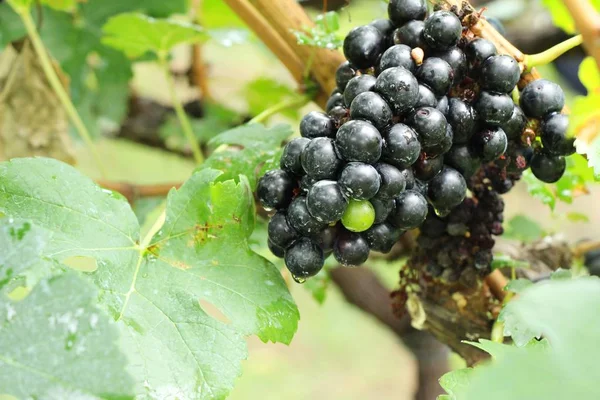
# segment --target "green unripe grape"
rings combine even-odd
[[[373,225],[375,218],[375,210],[369,200],[350,200],[345,212],[342,217],[341,221],[345,228],[353,232],[362,232],[368,230]]]

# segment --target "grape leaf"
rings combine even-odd
[[[147,53],[154,53],[160,57],[166,57],[167,53],[176,45],[202,42],[209,37],[199,26],[172,19],[157,19],[138,13],[123,13],[109,19],[103,28],[104,34],[103,43],[124,52],[129,58],[137,58]]]
[[[120,349],[118,329],[105,313],[95,306],[97,290],[91,283],[81,278],[73,271],[40,282],[24,300],[16,302],[0,296],[0,309],[5,316],[0,318],[0,392],[23,398],[58,399],[108,398],[113,399],[133,398],[133,380],[125,369],[127,359]],[[37,233],[31,232],[27,237],[33,237]]]
[[[440,386],[449,394],[445,397],[449,400],[454,400],[461,399],[463,394],[467,388],[471,378],[473,372],[473,368],[464,368],[451,371],[443,375],[439,380]],[[438,400],[441,398],[438,396]]]
[[[529,194],[538,199],[544,204],[548,205],[554,211],[556,204],[556,197],[550,188],[548,184],[540,181],[534,176],[530,170],[528,170],[523,173],[523,179],[526,183]]]
[[[226,149],[213,152],[201,167],[217,169],[223,171],[222,179],[235,179],[240,175],[245,175],[248,179],[251,189],[255,189],[261,169],[256,167],[268,161],[278,164],[281,142],[292,134],[290,126],[283,124],[277,125],[269,129],[260,124],[252,124],[238,127],[222,133],[214,138],[208,143],[213,146],[219,146],[228,144],[245,146],[241,149]]]
[[[546,337],[550,344],[518,340],[520,346],[528,346],[522,351],[507,351],[500,359],[474,369],[471,381],[465,394],[461,399],[474,400],[484,399],[488,400],[513,399],[557,399],[600,398],[600,388],[597,384],[598,377],[597,362],[600,352],[597,345],[597,338],[600,333],[600,322],[597,318],[600,308],[600,280],[588,277],[566,281],[552,281],[530,287],[506,305],[503,311],[505,316],[511,315],[510,324],[520,326],[522,331],[528,331]]]
[[[63,11],[69,11],[74,9],[76,5],[76,0],[40,0],[40,3],[48,6],[53,9]],[[34,0],[8,0],[8,4],[16,9],[23,10],[28,10],[34,4]]]
[[[247,84],[244,89],[244,93],[249,109],[250,115],[257,115],[264,110],[286,100],[296,99],[302,97],[299,93],[290,87],[274,80],[269,78],[261,77]],[[299,110],[296,108],[292,108],[282,111],[282,114],[292,119],[297,119]]]
[[[11,219],[3,218],[0,221],[0,249],[4,249],[0,255],[0,290],[13,279],[20,276],[26,270],[36,264],[39,260],[48,239],[49,233],[37,227],[26,221],[15,221]]]
[[[542,0],[543,4],[548,8],[552,17],[554,24],[565,31],[570,34],[575,33],[576,30],[574,21],[565,5],[562,0]],[[591,3],[595,8],[600,10],[600,0],[591,0]]]
[[[222,181],[221,172],[209,169],[198,170],[179,190],[169,193],[164,223],[140,240],[139,223],[123,196],[103,190],[69,166],[49,159],[18,159],[0,165],[0,212],[17,218],[26,217],[53,234],[43,254],[60,262],[72,256],[95,257],[99,268],[89,276],[100,289],[100,302],[117,322],[130,363],[128,369],[136,381],[136,394],[162,398],[173,396],[192,399],[224,398],[231,389],[233,380],[240,374],[240,361],[247,355],[243,336],[255,334],[262,340],[289,343],[297,328],[298,312],[280,274],[272,264],[249,249],[248,238],[254,226],[253,198],[246,179]]]
[[[245,25],[241,19],[237,15],[226,3],[221,0],[203,0],[201,7],[200,15],[202,19],[202,24],[206,29],[225,28],[238,28],[245,27]]]
[[[304,45],[333,50],[342,46],[343,40],[339,37],[337,33],[340,28],[339,15],[335,10],[318,15],[315,21],[315,26],[300,31],[300,30],[293,31],[299,44]]]
[[[508,221],[505,231],[504,236],[511,239],[514,239],[525,242],[531,242],[541,238],[544,234],[542,227],[534,220],[524,215],[516,215]]]
[[[504,289],[506,291],[510,291],[514,293],[520,293],[527,288],[533,284],[530,280],[526,279],[519,278],[519,279],[512,280],[508,283]]]

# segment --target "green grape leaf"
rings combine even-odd
[[[343,46],[343,41],[337,33],[340,28],[339,15],[336,11],[331,11],[326,13],[318,15],[315,21],[315,26],[301,30],[296,30],[292,32],[296,37],[298,44],[333,50]]]
[[[192,399],[224,398],[231,389],[234,380],[240,373],[240,361],[246,357],[245,335],[256,334],[261,340],[289,343],[297,329],[298,311],[278,270],[265,259],[250,250],[247,241],[254,227],[253,196],[246,179],[224,181],[219,171],[208,169],[199,170],[178,190],[172,190],[168,197],[164,220],[157,220],[150,232],[141,239],[139,224],[127,201],[120,195],[101,189],[70,166],[48,159],[17,159],[0,165],[0,212],[16,218],[26,218],[53,234],[42,255],[60,262],[73,257],[95,258],[98,269],[89,275],[100,290],[99,300],[120,328],[123,345],[129,359],[128,371],[135,378],[137,395],[158,398],[173,396]]]
[[[538,199],[544,204],[548,205],[554,211],[556,204],[556,196],[551,189],[549,185],[542,182],[537,179],[529,169],[523,173],[523,179],[526,183],[529,194]]]
[[[467,388],[471,379],[473,372],[473,368],[464,368],[451,371],[443,375],[439,380],[439,385],[449,394],[445,397],[449,400],[457,400],[461,399],[463,394]],[[441,396],[437,398],[440,400]]]
[[[237,15],[223,0],[203,0],[201,5],[200,16],[202,20],[202,25],[207,29],[232,28],[241,28],[246,26]]]
[[[505,254],[495,254],[491,266],[493,270],[501,268],[528,268],[531,266],[527,262],[519,260],[514,259],[510,256]]]
[[[586,215],[582,213],[576,212],[570,212],[566,214],[566,216],[569,221],[577,223],[577,222],[588,223],[590,222],[590,218]]]
[[[282,142],[293,133],[290,126],[286,124],[279,124],[271,128],[267,128],[261,124],[250,124],[237,127],[222,133],[210,140],[209,144],[213,146],[219,146],[227,144],[232,145],[239,145],[245,148],[270,149],[280,147]]]
[[[26,221],[16,221],[6,218],[0,218],[0,249],[4,249],[0,255],[0,290],[8,283],[39,262],[42,252],[46,244],[50,234]]]
[[[76,0],[40,0],[40,4],[46,5],[53,9],[61,11],[72,11],[76,6]],[[34,0],[8,0],[8,4],[9,4],[16,9],[23,10],[28,10],[34,4]]]
[[[88,281],[84,280],[73,271],[39,282],[23,300],[15,302],[0,296],[0,308],[5,314],[0,314],[0,389],[4,393],[22,398],[59,399],[133,398],[133,379],[126,371],[127,359],[119,347],[119,336],[118,329],[105,313],[96,306],[97,289]],[[26,236],[34,237],[38,232],[32,232]]]
[[[550,276],[551,281],[552,280],[569,280],[573,278],[573,274],[571,270],[559,268],[560,269],[554,270]]]
[[[327,292],[331,282],[331,278],[324,268],[320,273],[305,282],[304,286],[311,294],[313,298],[317,303],[322,305],[325,301],[327,296]]]
[[[239,175],[245,175],[248,179],[251,189],[255,189],[259,175],[264,174],[262,164],[269,162],[273,165],[278,164],[281,151],[281,143],[292,134],[291,126],[282,123],[271,128],[267,128],[260,124],[252,124],[238,127],[222,133],[208,142],[211,146],[234,145],[244,146],[240,149],[229,148],[213,152],[201,167],[220,170],[224,173],[221,179],[237,179]]]
[[[243,91],[249,108],[249,112],[252,116],[257,115],[266,109],[287,100],[297,99],[303,96],[292,88],[277,81],[266,77],[261,77],[247,84]],[[297,119],[299,110],[296,108],[292,108],[282,111],[282,115],[286,116],[292,119]]]
[[[597,362],[600,352],[597,345],[597,339],[600,334],[600,323],[596,317],[600,312],[600,280],[588,277],[574,280],[544,282],[530,287],[505,306],[503,314],[511,317],[510,325],[520,325],[522,333],[526,331],[545,337],[549,343],[532,343],[528,340],[514,341],[518,346],[527,346],[519,351],[508,351],[495,361],[475,368],[469,385],[463,399],[472,400],[529,399],[533,398],[546,399],[589,399],[600,398],[600,388],[597,384],[598,375]],[[509,323],[505,317],[505,324]]]
[[[570,34],[575,33],[576,30],[574,21],[565,5],[562,0],[542,0],[543,4],[547,7],[551,14],[554,24],[565,31]],[[592,5],[598,10],[600,10],[600,0],[590,0]]]
[[[544,234],[542,227],[534,220],[524,215],[516,215],[508,221],[505,230],[504,236],[508,238],[518,240],[524,242],[531,242],[541,238]]]
[[[579,67],[578,76],[581,82],[586,88],[589,91],[593,91],[600,87],[600,73],[597,66],[596,62],[594,58],[588,55],[582,62]]]
[[[525,289],[534,284],[529,280],[520,278],[518,279],[512,280],[508,283],[504,289],[506,291],[510,291],[514,293],[520,293]]]
[[[160,57],[166,57],[168,53],[175,45],[197,43],[207,40],[208,36],[201,27],[173,19],[157,19],[138,13],[123,13],[109,19],[103,28],[105,36],[101,39],[103,43],[124,52],[129,58],[137,58],[152,52]]]

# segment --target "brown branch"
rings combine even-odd
[[[182,183],[171,183],[148,185],[139,185],[123,182],[116,182],[104,180],[98,180],[97,183],[101,187],[120,193],[132,204],[138,199],[148,197],[166,196],[171,189],[180,187]]]
[[[208,83],[208,72],[206,63],[204,61],[202,43],[192,45],[192,50],[191,79],[191,83],[198,87],[201,93],[203,100],[212,101],[212,97],[209,84]],[[203,26],[202,15],[201,11],[203,0],[193,0],[191,6],[193,14],[193,19],[198,25]]]
[[[600,241],[587,241],[579,244],[574,247],[573,252],[573,256],[577,258],[584,256],[587,253],[596,250],[600,250]]]
[[[312,66],[311,74],[314,79],[319,85],[321,90],[317,98],[317,103],[323,107],[327,100],[328,95],[336,88],[335,75],[335,71],[340,64],[345,61],[344,57],[339,51],[323,49],[315,49],[312,47],[298,44],[293,31],[313,27],[314,24],[306,13],[296,0],[251,0],[258,10],[299,58],[304,62],[308,61],[314,49],[316,51],[314,57],[315,61]],[[232,0],[227,0],[231,2],[240,2],[241,0],[236,1]]]
[[[500,270],[495,270],[485,278],[485,282],[488,286],[493,295],[499,300],[503,301],[507,293],[504,289],[508,282],[507,278],[502,274]]]
[[[223,0],[255,33],[261,40],[277,57],[282,62],[298,83],[303,83],[303,78],[304,66],[301,58],[295,53],[278,32],[263,15],[261,15],[255,7],[247,0]],[[271,6],[276,7],[279,1],[272,2]]]
[[[589,54],[595,59],[599,69],[600,67],[600,15],[595,9],[589,0],[563,0],[564,3],[574,20],[577,30],[582,34],[584,41],[584,46]]]

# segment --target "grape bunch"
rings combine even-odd
[[[366,261],[371,250],[388,253],[404,232],[421,227],[420,246],[414,257],[429,274],[453,280],[467,271],[486,273],[492,260],[493,235],[501,234],[503,205],[500,194],[508,192],[528,167],[538,179],[549,183],[558,181],[566,167],[564,156],[574,153],[573,140],[567,137],[568,117],[561,113],[565,99],[561,87],[547,80],[537,80],[526,85],[520,94],[516,88],[523,69],[511,56],[499,54],[493,43],[470,33],[465,14],[439,9],[428,16],[426,0],[390,0],[388,10],[389,17],[355,28],[345,37],[343,50],[347,60],[335,72],[337,86],[328,100],[325,113],[312,111],[303,117],[300,126],[301,137],[287,143],[280,161],[280,169],[268,172],[259,181],[257,195],[266,210],[276,210],[269,223],[269,247],[276,256],[283,257],[288,268],[298,282],[321,271],[326,257],[333,254],[336,260],[346,266],[360,265]],[[519,106],[513,99],[520,95]]]

